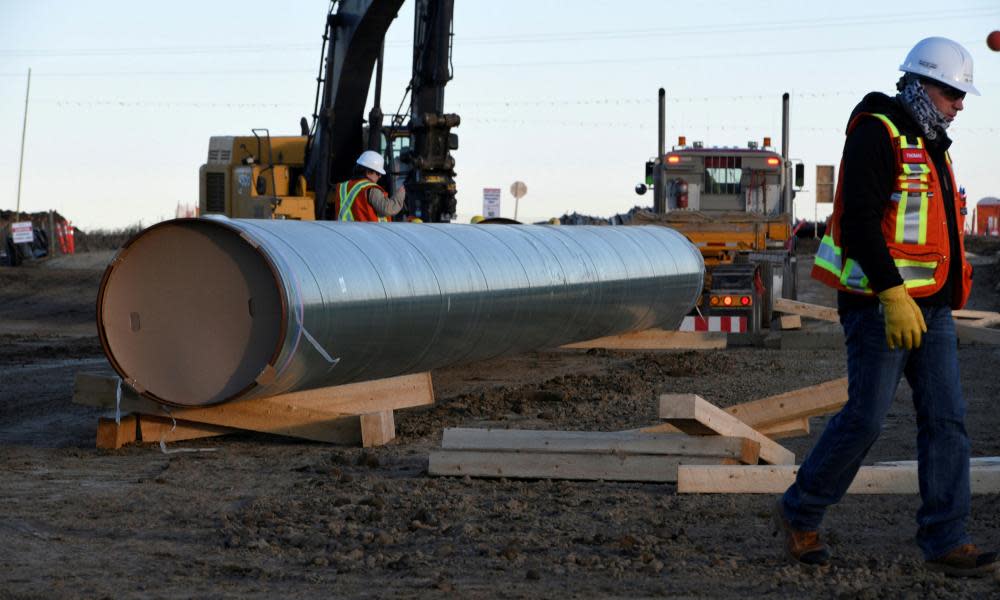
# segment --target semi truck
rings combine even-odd
[[[646,181],[636,186],[636,192],[643,195],[651,187],[654,194],[653,211],[634,215],[633,223],[666,225],[682,233],[701,251],[706,267],[705,285],[694,316],[698,320],[719,316],[730,322],[722,329],[755,334],[770,326],[774,299],[780,297],[796,299],[796,266],[791,210],[795,189],[801,189],[804,167],[789,160],[788,147],[789,95],[784,93],[782,100],[782,147],[780,152],[773,148],[770,137],[750,142],[744,147],[713,147],[694,140],[690,145],[683,135],[668,152],[665,147],[665,89],[659,89],[659,142],[657,155],[646,163]]]

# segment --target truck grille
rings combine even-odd
[[[210,172],[206,174],[206,212],[213,213],[225,213],[225,174]]]

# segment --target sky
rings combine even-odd
[[[838,165],[848,114],[867,91],[893,92],[899,65],[914,42],[929,36],[947,36],[967,46],[975,61],[975,83],[983,96],[971,97],[950,130],[956,174],[971,200],[1000,195],[996,140],[1000,137],[1000,54],[986,48],[986,34],[1000,27],[1000,3],[990,0],[823,3],[773,0],[654,1],[560,0],[455,0],[454,78],[445,91],[446,111],[461,115],[457,152],[458,222],[482,212],[483,187],[503,189],[502,216],[514,217],[515,204],[508,188],[521,180],[528,188],[518,207],[518,219],[530,222],[574,212],[604,217],[652,204],[652,194],[637,196],[633,187],[643,179],[645,162],[657,153],[657,88],[666,88],[668,147],[680,135],[712,145],[741,146],[769,135],[780,149],[782,92],[791,93],[790,155],[806,164],[806,186],[795,199],[795,217],[826,218],[832,207],[812,203],[815,165]],[[198,204],[198,168],[205,162],[210,136],[246,134],[263,126],[275,134],[297,134],[299,117],[312,115],[321,41],[328,3],[320,0],[264,1],[0,0],[0,209],[16,208],[28,68],[32,70],[25,136],[20,204],[23,211],[57,210],[85,230],[147,225],[174,216],[177,205]],[[413,1],[405,2],[387,37],[382,107],[388,113],[400,104],[411,70]]]

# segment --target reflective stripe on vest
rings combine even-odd
[[[340,207],[338,215],[338,220],[343,221],[355,221],[352,211],[353,205],[357,197],[363,190],[377,185],[367,180],[360,180],[352,186],[349,185],[350,181],[341,182],[338,186],[338,192]]]

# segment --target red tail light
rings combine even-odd
[[[752,299],[748,296],[742,296],[740,299],[740,303],[744,306],[748,306],[752,304]]]

